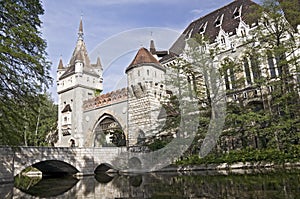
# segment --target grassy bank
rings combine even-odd
[[[287,151],[282,151],[275,149],[263,149],[259,150],[255,149],[248,149],[231,151],[227,153],[210,154],[202,158],[197,155],[193,155],[189,156],[177,161],[175,165],[192,165],[215,164],[226,163],[231,164],[239,162],[248,162],[253,163],[262,162],[266,162],[278,164],[300,162],[300,146],[292,146]]]

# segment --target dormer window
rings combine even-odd
[[[219,16],[218,16],[216,20],[215,19],[215,23],[214,23],[216,27],[222,26],[221,25],[223,20],[224,14],[223,14]]]
[[[199,31],[200,34],[204,34],[204,33],[206,29],[207,23],[208,22],[204,23],[200,26]]]
[[[241,8],[236,7],[233,13],[233,18],[235,19],[241,17],[242,6],[239,7]]]

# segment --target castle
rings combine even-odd
[[[153,39],[151,42],[151,47],[149,52],[145,47],[140,49],[131,63],[125,71],[128,78],[128,88],[125,88],[104,94],[100,94],[103,89],[103,80],[102,76],[103,70],[99,56],[95,64],[91,64],[83,38],[83,27],[81,19],[79,27],[77,43],[68,66],[64,67],[62,61],[59,62],[57,73],[57,87],[59,108],[58,115],[59,140],[56,146],[107,146],[115,144],[118,146],[131,146],[137,143],[137,139],[145,136],[144,129],[150,129],[154,125],[156,118],[152,111],[158,107],[165,92],[164,84],[165,69],[154,56],[160,51],[156,51]]]
[[[210,49],[219,49],[214,59],[220,68],[225,62],[233,63],[237,62],[242,63],[242,71],[237,72],[229,68],[225,71],[223,75],[227,101],[243,101],[243,103],[253,103],[258,105],[262,103],[260,97],[267,92],[272,92],[272,86],[260,90],[255,86],[257,78],[262,77],[274,80],[284,72],[278,65],[276,57],[269,55],[263,63],[258,65],[257,57],[244,55],[246,48],[245,41],[251,37],[254,30],[260,25],[257,19],[248,17],[257,4],[249,0],[236,0],[231,3],[204,16],[192,22],[168,51],[156,51],[154,41],[150,41],[150,49],[140,48],[125,72],[127,76],[127,87],[101,95],[103,88],[102,67],[100,57],[95,64],[91,64],[84,41],[82,19],[79,26],[77,43],[68,65],[64,66],[61,59],[58,66],[57,75],[58,109],[58,121],[59,139],[55,146],[99,147],[104,146],[135,146],[139,140],[152,135],[147,134],[148,130],[154,128],[159,113],[158,109],[164,97],[170,94],[165,85],[166,69],[175,64],[178,57],[182,57],[183,52],[187,47],[185,41],[198,35],[204,36],[209,39],[204,46],[204,53],[208,53]],[[192,86],[199,90],[199,97],[206,97],[202,74],[196,74],[190,77]],[[299,77],[295,72],[295,66],[290,66],[287,72],[293,75],[295,81],[299,81]],[[242,87],[234,84],[237,77],[243,77]],[[298,25],[297,42],[299,42],[299,27]],[[295,54],[300,54],[298,49]],[[253,46],[259,44],[253,42]]]

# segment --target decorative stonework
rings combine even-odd
[[[128,99],[128,95],[127,88],[122,88],[124,89],[121,89],[104,94],[101,95],[91,99],[84,101],[83,108],[84,106],[84,110],[90,110],[98,108],[105,106],[114,104],[120,102],[125,101]]]

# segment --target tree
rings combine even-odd
[[[271,66],[276,69],[276,73],[272,74],[261,80],[258,86],[265,89],[265,93],[264,97],[266,102],[268,102],[267,107],[268,112],[265,113],[269,118],[265,125],[266,134],[270,135],[274,134],[272,139],[271,135],[269,141],[274,140],[278,149],[286,149],[286,146],[290,144],[297,144],[298,142],[299,123],[300,119],[299,80],[297,76],[299,69],[299,64],[300,56],[299,51],[300,45],[299,34],[295,28],[299,23],[300,15],[298,2],[293,0],[286,1],[270,0],[264,0],[260,9],[255,13],[256,17],[259,17],[259,25],[254,32],[254,36],[251,42],[259,44],[248,51],[251,55],[253,50],[262,54],[260,61],[268,60],[268,66],[270,71],[272,70]],[[291,13],[299,12],[298,14],[292,17]]]
[[[39,106],[35,106],[39,99],[38,94],[48,87],[52,80],[49,74],[50,64],[46,58],[46,42],[42,39],[40,30],[42,22],[38,17],[44,13],[40,0],[1,0],[0,3],[0,116],[0,145],[17,145],[21,144],[24,137],[26,142],[26,132],[30,124],[26,114],[29,110],[38,112]]]

